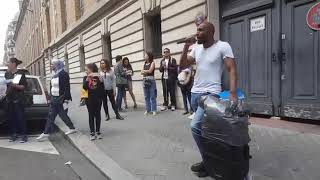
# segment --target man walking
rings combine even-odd
[[[198,26],[196,35],[198,44],[194,46],[190,54],[187,55],[190,46],[197,41],[193,38],[188,39],[184,47],[181,57],[180,66],[187,67],[192,64],[196,63],[197,67],[194,79],[194,84],[191,91],[192,93],[192,104],[193,108],[196,113],[191,123],[192,134],[203,158],[203,151],[201,138],[201,125],[204,115],[204,109],[198,106],[198,102],[201,96],[210,94],[216,96],[221,92],[221,80],[223,69],[223,65],[225,66],[229,74],[230,80],[230,101],[237,101],[236,92],[237,80],[236,65],[231,47],[228,43],[217,40],[214,39],[215,28],[213,24],[205,21]],[[204,177],[209,176],[205,169],[203,162],[195,164],[191,168],[192,171],[196,172],[199,177]]]
[[[170,94],[171,107],[171,111],[175,111],[176,107],[176,85],[178,73],[177,67],[177,63],[175,59],[171,57],[170,50],[169,48],[165,48],[163,54],[164,52],[163,57],[164,57],[161,61],[159,70],[162,74],[162,81],[163,93],[164,101],[163,106],[161,110],[163,111],[168,109],[168,100]]]

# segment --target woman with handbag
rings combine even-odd
[[[145,100],[146,112],[143,114],[147,115],[151,113],[154,115],[158,114],[157,113],[157,103],[156,99],[157,97],[157,93],[156,82],[154,76],[155,66],[155,62],[153,61],[153,57],[152,53],[148,52],[146,52],[145,59],[145,64],[144,62],[143,70],[141,70],[141,74],[143,75],[143,85]]]
[[[178,82],[178,86],[180,87],[183,99],[185,112],[182,114],[185,115],[189,113],[192,114],[193,112],[193,110],[191,104],[191,91],[193,83],[193,79],[192,74],[193,69],[191,65],[190,67],[189,67],[182,69],[180,66],[179,69]],[[189,102],[190,108],[189,110],[188,106],[188,102]]]
[[[124,119],[119,113],[118,108],[115,101],[114,91],[115,87],[115,75],[112,69],[111,68],[109,61],[106,59],[102,59],[100,62],[100,68],[101,70],[100,75],[102,79],[104,86],[105,94],[103,98],[103,106],[105,111],[106,117],[106,121],[110,120],[110,117],[108,109],[108,97],[110,101],[113,109],[116,116],[116,119],[120,120],[124,120]]]
[[[137,106],[135,96],[133,92],[132,75],[133,77],[133,69],[130,63],[128,58],[126,57],[124,57],[123,60],[123,67],[127,75],[128,85],[127,91],[129,91],[129,93],[131,96],[134,103],[134,104],[133,108],[137,108]],[[127,102],[127,98],[126,94],[128,93],[125,93],[124,97],[125,107],[127,110],[128,106]]]

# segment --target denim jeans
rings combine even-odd
[[[125,87],[126,89],[125,85],[119,85],[117,88],[117,94],[116,101],[116,105],[119,111],[122,107],[122,103],[123,97],[124,97],[126,92]]]
[[[145,99],[146,111],[149,112],[156,112],[157,110],[157,103],[156,99],[157,95],[156,83],[155,80],[151,80],[151,85],[147,87],[143,86],[144,93]]]
[[[63,103],[61,101],[60,103],[60,98],[56,97],[52,97],[51,100],[49,112],[45,127],[44,134],[48,134],[51,133],[54,125],[54,121],[55,121],[57,115],[59,115],[59,116],[62,120],[69,128],[70,129],[75,129],[73,124],[63,107]]]
[[[199,101],[202,96],[207,95],[209,94],[207,93],[192,93],[191,102],[192,100],[192,106],[195,111],[195,113],[194,117],[191,122],[191,124],[190,124],[193,137],[197,145],[201,155],[203,158],[203,150],[202,135],[202,131],[201,124],[203,120],[205,112],[205,110],[201,107],[199,105]]]
[[[190,105],[190,111],[194,111],[193,110],[191,102],[191,93],[190,89],[183,87],[181,87],[181,91],[183,99],[184,107],[185,111],[188,112],[189,112],[188,101]]]
[[[24,117],[24,105],[20,103],[10,103],[12,102],[8,103],[8,108],[9,126],[11,135],[14,135],[18,134],[25,138],[26,135],[27,127],[25,118]]]

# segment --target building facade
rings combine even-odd
[[[308,9],[319,1],[315,0],[222,0],[62,0],[24,0],[19,18],[15,35],[17,57],[23,60],[25,65],[33,74],[50,77],[50,59],[54,57],[65,58],[66,68],[70,73],[74,97],[79,97],[80,84],[84,75],[85,64],[99,62],[101,58],[106,58],[111,60],[113,64],[115,55],[127,56],[130,60],[134,69],[134,91],[139,101],[143,101],[143,95],[140,71],[143,65],[144,51],[152,51],[155,55],[158,68],[163,48],[170,48],[174,58],[179,59],[183,45],[175,43],[179,40],[195,33],[196,28],[193,22],[196,14],[202,12],[208,15],[208,19],[216,26],[216,39],[228,40],[233,48],[237,59],[240,86],[247,95],[249,103],[254,113],[271,115],[312,119],[320,119],[320,93],[319,32],[310,29],[304,21]],[[158,103],[162,104],[162,96],[158,90]],[[157,70],[156,77],[160,80],[160,74]],[[156,88],[162,88],[159,80]],[[308,52],[300,51],[308,47]],[[302,65],[310,69],[306,72]],[[297,28],[293,31],[287,27]]]
[[[16,56],[15,51],[15,43],[14,36],[17,23],[19,14],[19,12],[18,12],[13,19],[9,24],[7,29],[6,34],[4,45],[4,52],[3,63],[5,63],[11,58]]]

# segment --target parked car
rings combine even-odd
[[[25,116],[27,120],[46,120],[46,118],[48,114],[49,107],[48,102],[48,94],[41,82],[41,77],[38,76],[26,75],[27,83],[27,88],[25,89],[26,105],[25,112]],[[7,116],[5,111],[6,101],[5,103],[5,98],[1,98],[0,101],[0,124],[5,123],[3,122],[7,121]],[[0,70],[0,78],[4,79],[4,72],[7,71],[2,68]],[[28,72],[27,70],[22,70],[27,72],[26,74],[30,74]]]

